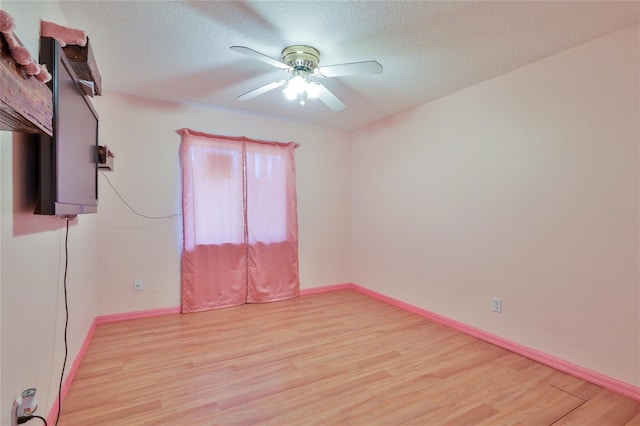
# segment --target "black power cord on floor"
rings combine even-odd
[[[55,424],[57,426],[60,416],[61,411],[62,389],[63,382],[67,359],[68,353],[68,341],[67,334],[69,318],[67,287],[68,261],[69,256],[68,253],[68,248],[69,226],[70,216],[66,216],[65,250],[65,262],[63,283],[65,312],[64,337],[64,357],[58,391],[58,407]]]
[[[41,419],[45,426],[48,426],[46,419],[44,417],[36,415],[29,415],[31,416],[26,416],[18,418],[17,420],[17,424],[22,424],[27,422],[34,418],[36,418]]]

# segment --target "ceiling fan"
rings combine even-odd
[[[279,69],[286,71],[293,75],[288,79],[272,82],[243,94],[237,97],[238,100],[248,100],[280,87],[284,86],[284,95],[291,100],[297,100],[300,105],[304,105],[308,99],[319,99],[332,110],[339,111],[346,107],[343,102],[323,85],[316,81],[310,81],[310,78],[327,78],[357,75],[378,74],[382,73],[383,69],[382,65],[376,61],[369,61],[340,64],[320,67],[320,53],[316,48],[305,45],[292,45],[282,50],[282,60],[277,60],[259,52],[244,46],[231,46],[230,49],[259,60]]]

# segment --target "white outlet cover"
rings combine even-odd
[[[500,298],[494,297],[492,301],[492,305],[493,311],[500,313],[502,312],[502,302]]]

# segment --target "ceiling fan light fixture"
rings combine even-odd
[[[307,80],[302,76],[296,74],[287,81],[285,89],[283,91],[288,100],[293,100],[297,99],[299,94],[304,93],[307,87]]]
[[[283,92],[285,96],[288,100],[293,100],[297,99],[297,97],[298,93],[290,87],[286,86],[284,90],[283,88]]]
[[[322,87],[318,82],[309,82],[304,76],[297,75],[288,80],[288,81],[283,92],[288,100],[298,100],[299,105],[305,105],[308,99],[316,99],[319,97]]]

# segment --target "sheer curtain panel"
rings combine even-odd
[[[299,295],[297,215],[294,151],[298,144],[261,141],[242,137],[230,137],[208,134],[187,129],[181,129],[176,132],[181,136],[180,159],[182,175],[183,249],[181,264],[182,312],[194,312],[251,303],[268,302],[292,298]]]

